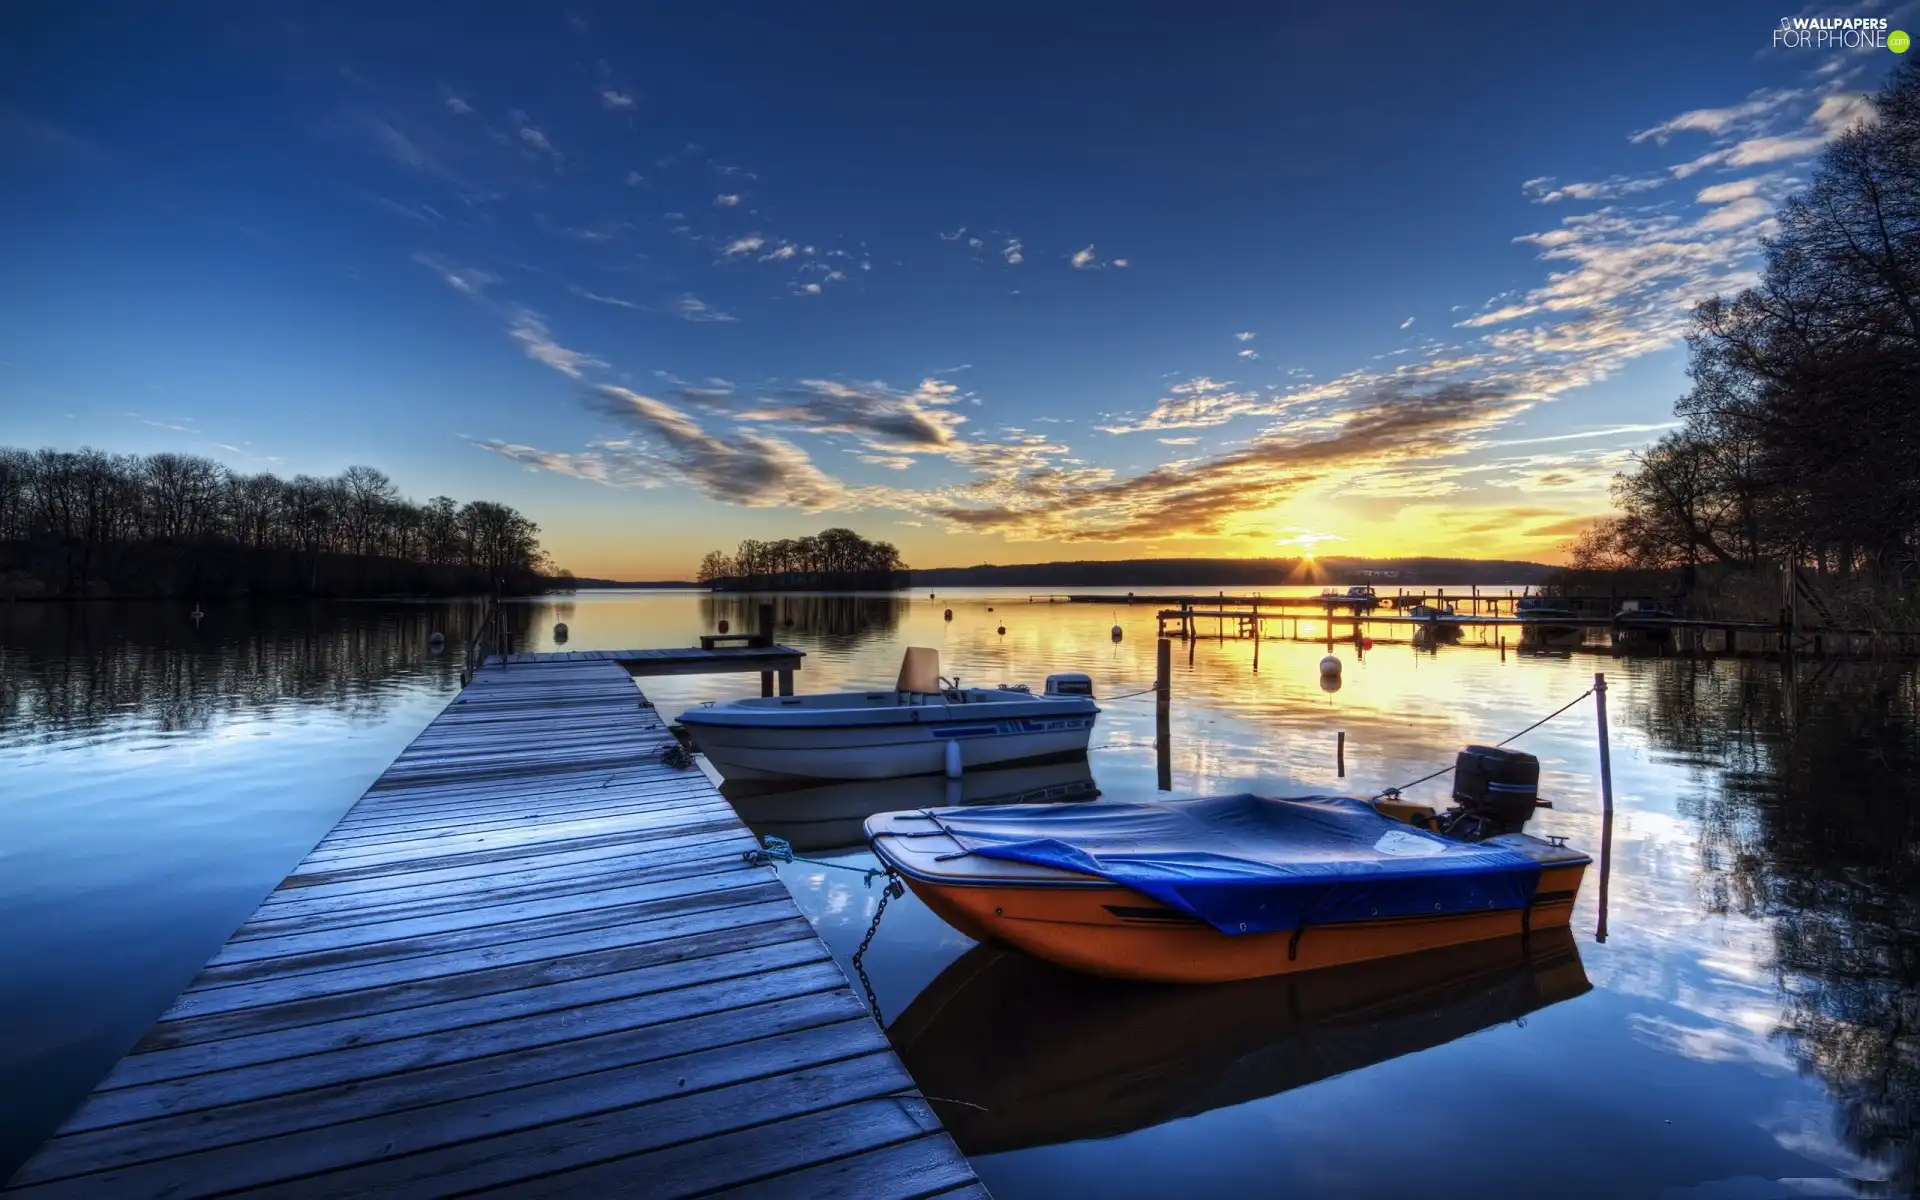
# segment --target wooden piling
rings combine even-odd
[[[1162,791],[1171,791],[1170,729],[1171,641],[1163,637],[1156,641],[1156,750],[1157,788]]]
[[[1346,735],[1345,731],[1338,731],[1336,745],[1336,758],[1337,776],[1343,779],[1346,775],[1344,754],[1346,742]]]

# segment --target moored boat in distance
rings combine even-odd
[[[886,690],[745,699],[689,709],[678,720],[725,781],[881,779],[939,773],[957,764],[961,769],[1086,752],[1098,709],[1088,677],[1077,674],[1050,675],[1045,693],[1036,695],[1024,688],[967,688],[939,676],[937,651],[919,646],[907,650],[896,687]]]
[[[1538,761],[1518,752],[1468,746],[1456,767],[1456,807],[1441,816],[1422,806],[1330,796],[1275,798],[1244,794],[1155,803],[953,808],[879,814],[865,823],[873,851],[939,916],[974,939],[1001,941],[1061,965],[1098,975],[1163,982],[1219,982],[1263,977],[1429,950],[1567,924],[1589,857],[1521,831],[1537,802]]]
[[[1334,588],[1323,589],[1320,599],[1329,606],[1347,606],[1357,610],[1371,609],[1380,603],[1373,585],[1357,584],[1343,590]]]
[[[1406,616],[1422,623],[1415,628],[1415,637],[1436,641],[1453,641],[1461,638],[1464,629],[1458,620],[1455,608],[1452,604],[1439,604],[1421,603],[1407,609]]]

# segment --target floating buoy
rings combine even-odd
[[[718,632],[723,635],[728,633],[730,629],[730,625],[729,621],[725,619],[720,619],[717,624]]]
[[[1123,638],[1123,627],[1116,623],[1111,629],[1111,638],[1115,643],[1120,642]]]
[[[1371,650],[1373,647],[1373,640],[1369,637],[1363,637],[1360,643],[1362,650]]]
[[[1335,673],[1331,674],[1323,674],[1320,678],[1320,686],[1323,691],[1331,694],[1339,691],[1342,686],[1342,680],[1340,674]]]
[[[562,643],[566,642],[569,636],[568,626],[563,622],[557,622],[553,628],[553,640],[557,643]]]
[[[929,600],[935,599],[935,593],[931,592],[930,591],[929,596]]]
[[[435,647],[443,646],[445,640],[443,632],[438,631],[434,631],[430,633],[428,640],[430,646]]]
[[[998,634],[1004,636],[1006,632],[1006,628],[1004,625],[1000,625],[997,630]]]
[[[953,618],[953,613],[951,609],[946,609],[944,613],[944,620],[949,621],[950,622]]]
[[[1320,673],[1324,676],[1338,676],[1342,670],[1341,660],[1335,655],[1326,655],[1320,662]]]
[[[961,747],[957,740],[949,739],[946,743],[944,753],[944,768],[946,776],[951,779],[960,779],[963,774],[963,763]]]
[[[993,612],[994,610],[992,606],[987,606],[987,612]]]

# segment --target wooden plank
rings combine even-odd
[[[911,1197],[944,1196],[977,1181],[965,1161],[953,1154],[950,1142],[939,1132],[928,1133],[914,1123],[915,1137],[830,1161],[791,1155],[803,1169],[782,1164],[778,1172],[718,1193],[724,1196],[772,1197],[781,1200],[839,1200],[848,1196]],[[793,1131],[817,1140],[807,1148],[825,1149],[837,1143],[853,1140],[842,1133],[852,1109],[910,1102],[888,1100],[835,1110],[783,1124],[813,1123],[813,1127]],[[891,1123],[868,1118],[862,1132],[871,1137],[882,1137],[907,1124],[905,1116]],[[692,1144],[694,1148],[717,1147],[721,1139]],[[751,1160],[744,1155],[724,1163],[729,1168]],[[564,1194],[565,1175],[552,1182],[560,1187],[553,1194]],[[716,1173],[710,1167],[705,1173],[710,1178]],[[772,1128],[762,1138],[771,1140]]]
[[[885,1040],[870,1023],[855,1020],[530,1085],[506,1095],[484,1094],[406,1110],[398,1120],[383,1114],[275,1137],[268,1153],[254,1143],[209,1148],[53,1179],[26,1195],[99,1195],[104,1192],[175,1197],[205,1196],[287,1182],[274,1193],[302,1195],[448,1195],[461,1177],[513,1182],[512,1162],[552,1157],[553,1122],[567,1122],[580,1143],[593,1146],[610,1125],[642,1137],[653,1129],[633,1129],[636,1124],[671,1123],[678,1109],[709,1115],[716,1104],[750,1102],[761,1091],[853,1099],[887,1085],[904,1086],[904,1073],[885,1051]],[[481,1153],[508,1142],[534,1152],[505,1156],[507,1163],[489,1162]],[[822,1072],[818,1069],[862,1055],[878,1062],[864,1070]],[[39,1176],[36,1161],[19,1177],[30,1184]],[[788,1071],[788,1063],[818,1072]],[[780,1089],[788,1079],[805,1082]]]
[[[694,1092],[692,1076],[688,1078],[687,1093],[533,1129],[523,1130],[304,1179],[261,1191],[261,1196],[353,1200],[371,1194],[440,1197],[538,1179],[581,1166],[631,1156],[636,1152],[708,1137],[905,1090],[911,1082],[889,1051],[829,1062],[802,1065],[754,1054],[752,1045],[715,1052],[724,1058],[717,1065],[760,1075],[745,1082]],[[649,1180],[622,1172],[627,1185],[611,1194],[653,1194]]]
[[[829,1026],[839,1027],[834,1044],[853,1051],[875,1048],[870,1032],[860,1029],[861,1008],[850,997],[832,992],[816,992],[763,1004],[662,1022],[562,1043],[547,1054],[517,1054],[461,1060],[404,1073],[370,1094],[356,1081],[230,1104],[214,1110],[171,1113],[132,1123],[61,1133],[36,1159],[33,1180],[50,1180],[180,1156],[183,1146],[206,1151],[265,1138],[276,1138],[560,1080],[565,1080]],[[442,1114],[414,1114],[414,1120],[432,1120]],[[337,1157],[323,1166],[341,1166]]]
[[[349,994],[297,1000],[159,1022],[141,1041],[129,1063],[144,1066],[149,1079],[158,1077],[152,1052],[211,1042],[225,1043],[201,1060],[172,1064],[171,1074],[180,1075],[359,1044],[457,1025],[464,1016],[448,1002],[515,992],[513,1011],[540,1011],[532,991],[609,974],[622,977],[603,986],[630,988],[629,995],[649,990],[643,971],[659,965],[699,960],[698,976],[677,975],[654,986],[677,987],[724,976],[736,965],[728,956],[737,951],[777,945],[787,948],[780,958],[791,963],[825,961],[803,918],[778,916],[757,924],[739,925],[733,912],[717,910],[667,924],[671,927],[654,940],[366,989]],[[555,991],[544,993],[556,1008],[596,997]],[[476,1007],[476,1019],[494,1019],[512,1014],[505,1005]],[[431,1007],[436,1011],[402,1018],[369,1020],[404,1010]],[[756,970],[784,963],[762,955],[748,960]],[[281,1035],[242,1045],[236,1040],[269,1033]]]
[[[649,1194],[668,1196],[703,1194],[717,1189],[740,1190],[756,1196],[811,1196],[834,1200],[849,1196],[900,1197],[923,1195],[972,1180],[972,1172],[939,1133],[939,1126],[916,1096],[900,1096],[866,1100],[543,1178],[538,1182],[542,1197],[597,1197],[622,1194],[644,1179]]]
[[[7,1189],[29,1195],[208,1195],[249,1189],[291,1195],[442,1194],[530,1184],[543,1193],[687,1191],[749,1186],[818,1195],[836,1189],[947,1191],[973,1179],[828,952],[771,869],[741,859],[754,839],[704,777],[659,762],[672,738],[628,670],[791,669],[799,653],[761,646],[702,652],[568,652],[483,668],[268,898]]]

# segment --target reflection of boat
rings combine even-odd
[[[1414,628],[1414,638],[1430,641],[1455,641],[1461,638],[1463,629],[1452,604],[1438,605],[1422,603],[1407,609],[1407,616],[1422,623]]]
[[[1085,675],[1050,676],[1044,696],[1011,689],[963,688],[938,676],[937,651],[923,648],[908,649],[897,686],[891,690],[745,699],[688,710],[678,718],[696,744],[726,780],[813,779],[880,779],[942,772],[956,753],[961,767],[969,767],[1086,752],[1098,710]]]
[[[890,812],[871,817],[865,825],[876,857],[899,874],[936,915],[975,940],[1006,942],[1063,966],[1111,977],[1182,982],[1219,982],[1295,972],[1411,953],[1566,924],[1589,857],[1519,831],[1536,806],[1537,761],[1516,752],[1469,746],[1456,767],[1456,808],[1437,820],[1430,808],[1341,797],[1268,798],[1245,794],[1142,804],[1096,803],[1059,807],[1020,805]]]
[[[889,1037],[923,1093],[956,1102],[938,1105],[941,1117],[965,1154],[980,1155],[1121,1134],[1276,1094],[1439,1045],[1586,993],[1589,983],[1570,930],[1555,929],[1380,962],[1201,989],[1095,980],[998,946],[979,945],[947,967],[892,1024]]]
[[[1562,603],[1543,596],[1526,596],[1516,603],[1515,614],[1524,624],[1521,637],[1523,641],[1549,645],[1563,645],[1578,642],[1583,636],[1582,627],[1576,623],[1580,613]]]
[[[778,792],[727,783],[721,789],[739,816],[758,837],[781,837],[800,853],[864,846],[863,820],[880,811],[917,806],[933,808],[958,805],[1064,802],[1095,799],[1099,795],[1085,755],[1059,761],[968,771],[958,781],[930,775],[896,780],[862,780]]]
[[[1651,644],[1664,643],[1672,639],[1674,630],[1671,623],[1679,619],[1676,614],[1655,602],[1642,600],[1630,600],[1625,602],[1615,617],[1617,634],[1621,641],[1633,641]]]

